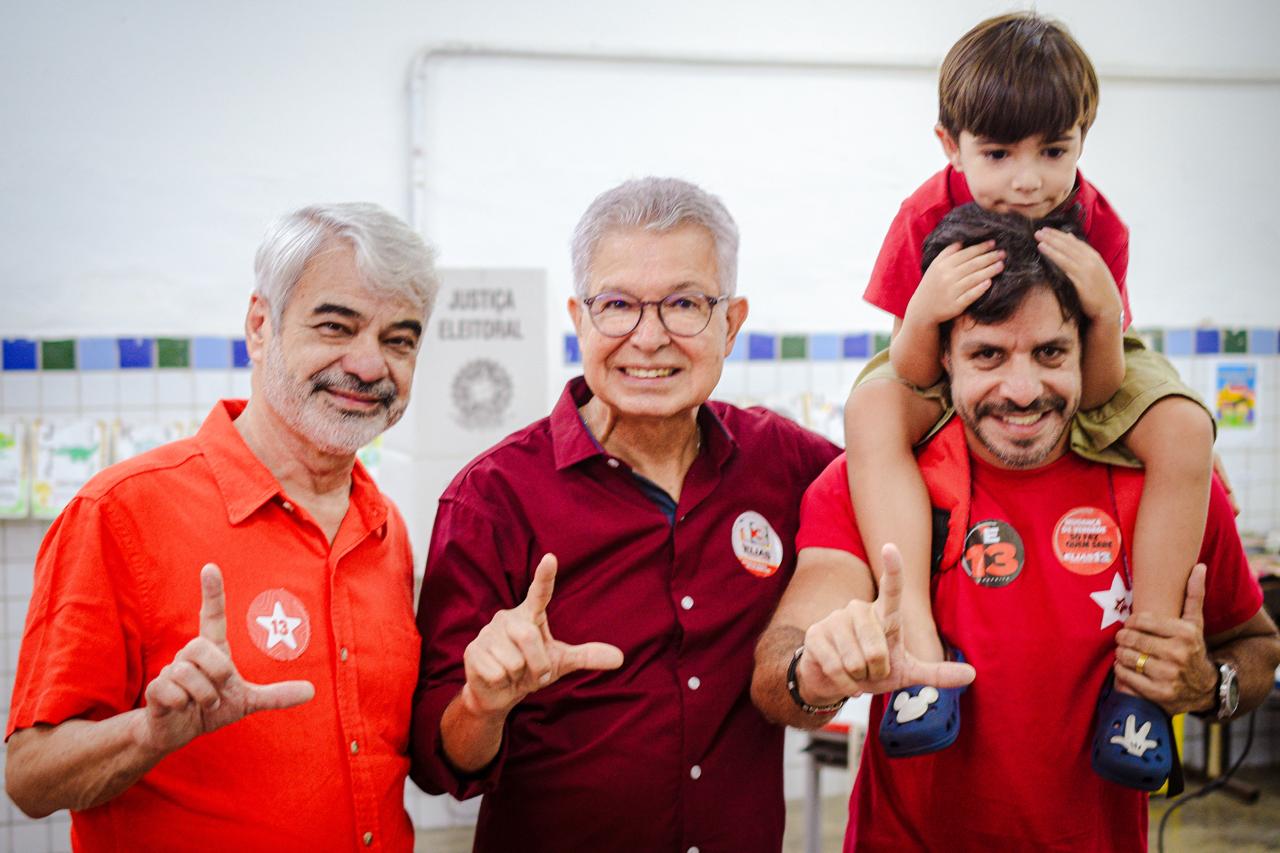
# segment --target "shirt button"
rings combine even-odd
[[[289,512],[293,512],[294,506],[290,501],[286,500],[282,502],[282,506],[285,510]]]
[[[700,853],[700,849],[696,846],[693,846],[688,849],[687,853]]]
[[[350,750],[353,755],[358,753],[358,743],[356,740],[352,740],[350,746]]]
[[[697,690],[700,686],[701,682],[697,675],[689,678],[687,682],[688,686],[691,690]]]
[[[699,779],[702,773],[701,769],[699,765],[693,765],[690,770],[690,777],[695,780]]]
[[[341,662],[346,662],[348,658],[348,648],[344,646],[339,649],[339,658]]]
[[[371,846],[373,841],[373,832],[365,832],[363,835],[362,840],[365,846]]]
[[[607,461],[608,466],[615,469],[619,467],[620,463],[616,458],[609,458]]]
[[[694,599],[690,596],[687,595],[682,598],[680,603],[682,608],[685,610],[690,610],[694,605]]]

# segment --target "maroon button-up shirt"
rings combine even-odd
[[[412,778],[426,791],[464,797],[485,793],[476,834],[477,851],[734,851],[779,851],[783,832],[782,730],[766,722],[748,698],[753,648],[794,568],[800,500],[806,487],[838,452],[828,441],[771,412],[710,402],[698,412],[704,446],[685,478],[673,525],[624,463],[603,452],[577,414],[592,395],[581,378],[572,380],[550,416],[511,436],[476,459],[458,475],[441,497],[418,611],[424,652],[413,717]],[[502,751],[481,777],[460,776],[445,760],[440,740],[440,716],[464,683],[462,651],[496,612],[523,601],[539,558],[549,551],[559,558],[556,587],[547,612],[552,633],[568,644],[602,640],[622,648],[626,661],[618,671],[574,673],[527,697],[508,717]]]

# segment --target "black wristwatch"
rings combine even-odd
[[[1219,721],[1228,719],[1234,716],[1239,706],[1239,695],[1238,672],[1235,666],[1228,662],[1214,662],[1217,667],[1218,675],[1214,693],[1214,705],[1205,714],[1206,718]]]
[[[800,695],[797,674],[797,669],[799,661],[804,651],[804,646],[800,645],[795,651],[788,667],[786,678],[788,691],[795,704],[806,714],[824,714],[838,711],[846,703],[847,698],[831,704],[822,706],[816,706],[806,703]]]

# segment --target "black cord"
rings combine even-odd
[[[1164,835],[1167,823],[1175,811],[1192,800],[1203,797],[1226,785],[1235,772],[1239,769],[1250,750],[1253,740],[1255,731],[1256,711],[1248,715],[1249,722],[1245,744],[1239,756],[1222,775],[1210,781],[1198,790],[1181,796],[1174,800],[1162,817],[1159,824],[1157,842],[1158,853],[1164,853]]]

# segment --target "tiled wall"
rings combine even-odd
[[[4,340],[0,363],[0,415],[29,419],[65,416],[197,424],[218,398],[249,394],[249,374],[243,340],[227,337],[165,338],[83,338],[76,340]],[[1222,431],[1218,446],[1243,506],[1241,528],[1264,533],[1280,526],[1280,333],[1276,330],[1167,329],[1147,332],[1151,345],[1163,349],[1190,384],[1211,400],[1219,364],[1253,364],[1257,379],[1257,426],[1250,431]],[[853,380],[870,355],[888,343],[885,333],[825,334],[748,334],[743,335],[727,364],[715,396],[737,402],[768,404],[840,442],[842,435],[841,407]],[[48,521],[21,519],[0,522],[0,701],[6,716],[19,643],[32,583],[32,564]],[[5,798],[0,813],[0,846],[10,850],[67,850],[67,813],[41,821],[29,821]],[[478,802],[457,803],[446,797],[426,797],[410,785],[406,801],[416,824],[424,828],[473,822]],[[797,750],[804,738],[792,733],[788,738],[787,796],[798,797],[803,791],[804,759]],[[560,372],[565,380],[579,371],[577,340],[567,335]],[[824,793],[847,790],[847,778],[824,776]],[[1277,740],[1274,719],[1269,724],[1272,744]]]

